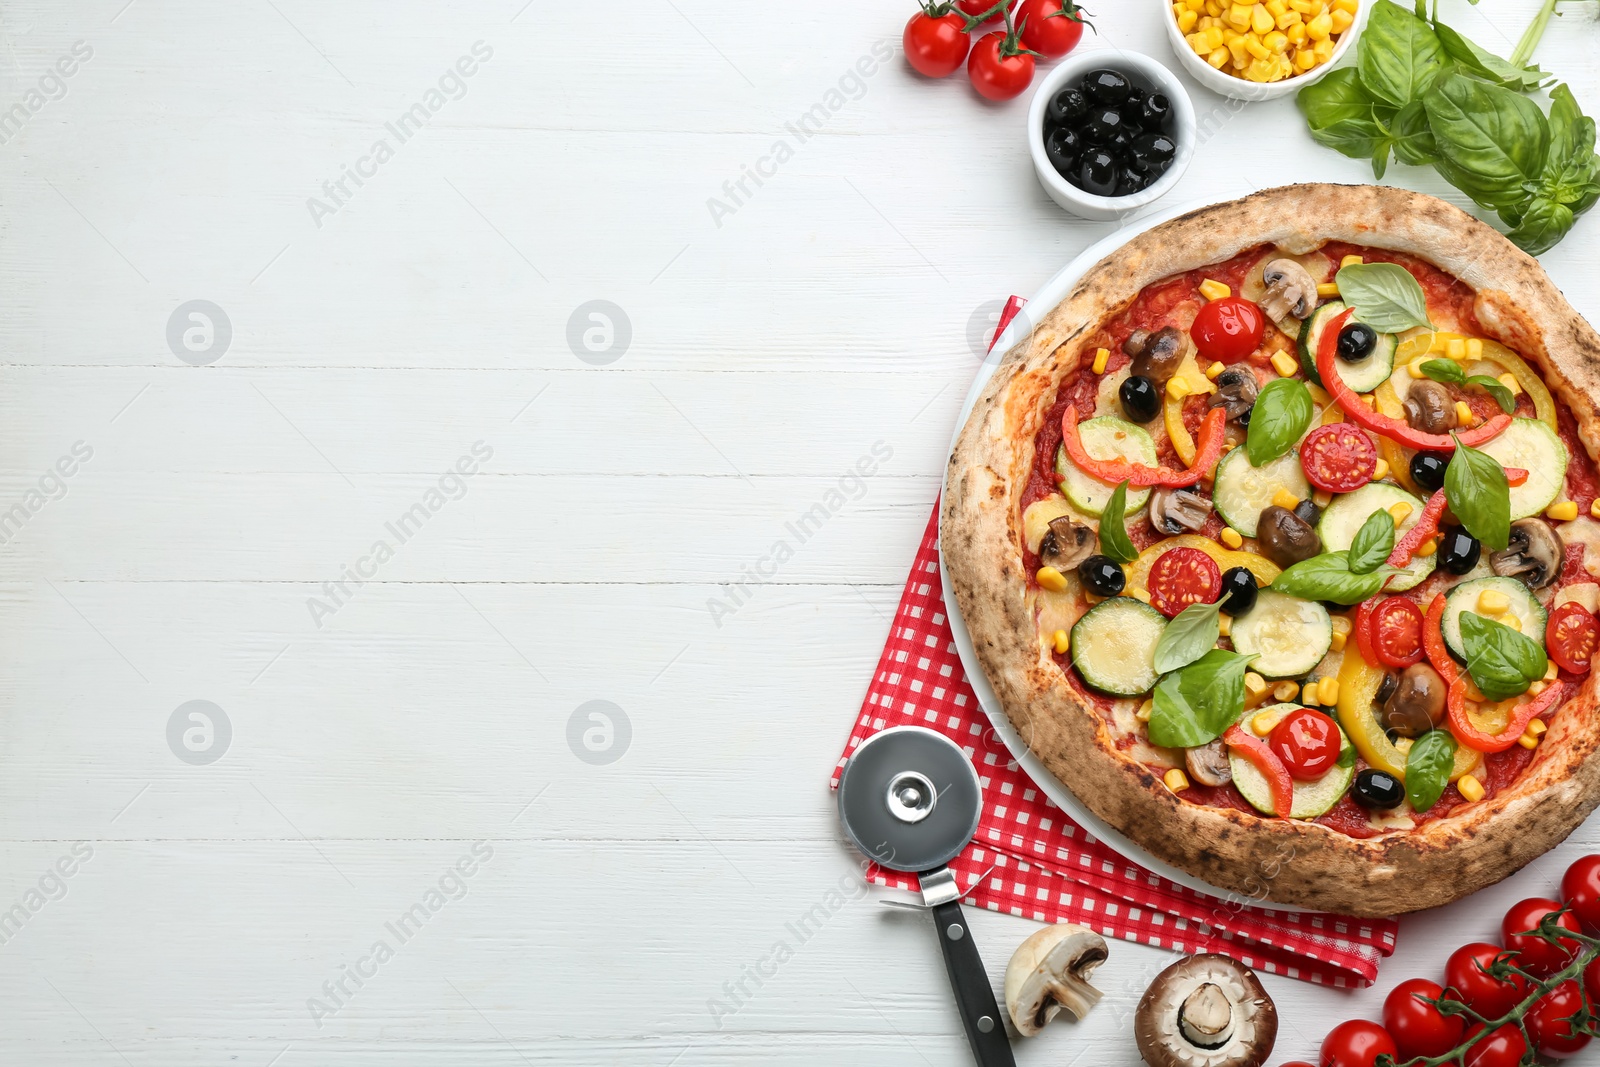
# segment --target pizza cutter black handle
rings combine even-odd
[[[931,910],[953,990],[968,1039],[979,1067],[1014,1067],[1015,1062],[1004,1025],[1004,1019],[959,902],[953,901],[933,906]]]

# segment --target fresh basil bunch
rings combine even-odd
[[[1186,748],[1207,744],[1219,737],[1242,715],[1244,708],[1244,677],[1252,657],[1219,649],[1212,649],[1195,662],[1163,676],[1154,690],[1152,710],[1147,733],[1152,744],[1163,747]]]
[[[1426,13],[1420,0],[1415,15],[1389,0],[1378,0],[1357,46],[1357,65],[1333,71],[1320,81],[1301,90],[1297,99],[1315,140],[1350,157],[1371,159],[1376,178],[1383,178],[1391,155],[1405,165],[1430,166],[1482,207],[1497,212],[1515,243],[1532,255],[1549,250],[1565,236],[1578,217],[1600,201],[1600,157],[1595,154],[1596,122],[1583,114],[1565,84],[1552,89],[1549,118],[1526,95],[1544,84],[1548,76],[1536,67],[1495,57]]]

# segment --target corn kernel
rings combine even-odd
[[[1248,692],[1253,695],[1258,695],[1266,691],[1266,682],[1260,674],[1247,671],[1244,681],[1245,687]]]
[[[1204,7],[1206,15],[1213,17],[1220,17],[1223,13],[1224,7],[1220,0],[1206,0]]]
[[[1271,57],[1271,52],[1257,36],[1250,36],[1245,38],[1243,43],[1247,51],[1258,60],[1265,60]]]
[[[1483,340],[1475,338],[1466,339],[1465,346],[1467,357],[1471,359],[1479,359],[1483,358]]]
[[[1054,632],[1052,639],[1052,648],[1056,654],[1064,654],[1069,650],[1070,642],[1068,631],[1059,629]]]
[[[1302,48],[1296,51],[1293,62],[1296,69],[1304,72],[1316,67],[1316,59],[1314,54],[1311,50]],[[1337,298],[1339,294],[1336,284],[1326,283],[1318,286],[1319,296]]]
[[[1497,620],[1510,629],[1521,632],[1521,624],[1517,616],[1510,614],[1505,614]],[[1534,690],[1533,695],[1538,695],[1538,691],[1542,691],[1544,684],[1541,680],[1541,682],[1535,682],[1534,685],[1540,687],[1539,690]],[[1530,686],[1530,691],[1534,688]]]
[[[1600,518],[1600,497],[1597,497],[1591,504],[1590,509],[1590,513],[1592,517]]]
[[[1318,63],[1325,63],[1331,60],[1334,44],[1331,39],[1325,38],[1315,41],[1313,48],[1313,53]]]
[[[1332,676],[1322,678],[1319,687],[1320,698],[1319,703],[1325,706],[1335,706],[1338,702],[1340,687],[1339,678]]]
[[[1527,694],[1531,697],[1538,697],[1550,684],[1541,679],[1536,681],[1528,687]]]
[[[1351,618],[1345,615],[1332,615],[1331,620],[1333,632],[1336,634],[1349,635],[1353,630],[1353,624]]]
[[[1530,731],[1526,732],[1518,738],[1518,744],[1526,749],[1531,750],[1537,747],[1540,741],[1540,736]]]
[[[1344,422],[1344,413],[1335,405],[1329,405],[1323,412],[1318,425],[1328,425]]]
[[[1212,363],[1207,369],[1205,373],[1207,378],[1214,380],[1226,369],[1225,365],[1219,361]]]
[[[1263,737],[1269,736],[1276,727],[1290,712],[1280,709],[1274,709],[1261,712],[1252,717],[1250,724],[1250,730],[1258,736]]]
[[[1225,48],[1219,47],[1211,52],[1207,58],[1207,62],[1215,68],[1220,68],[1229,60],[1229,51]]]
[[[1356,265],[1364,264],[1364,256],[1350,254],[1341,258],[1340,264],[1340,268]]]
[[[1357,14],[1359,10],[1359,0],[1334,0],[1333,9],[1345,12],[1352,15]]]
[[[1474,775],[1468,774],[1461,777],[1456,784],[1459,791],[1466,800],[1473,803],[1481,801],[1485,795],[1484,787]]]
[[[1306,39],[1303,17],[1299,12],[1291,10],[1276,20],[1277,28],[1284,31],[1292,42],[1299,43]]]
[[[1333,633],[1330,647],[1335,651],[1342,651],[1346,646],[1348,639],[1348,635],[1340,633]]]
[[[1312,495],[1313,503],[1320,508],[1325,508],[1332,502],[1332,496],[1331,492],[1324,490],[1315,490]]]
[[[1281,55],[1288,49],[1288,37],[1280,31],[1272,30],[1263,39],[1263,43],[1275,54]]]
[[[1464,401],[1458,400],[1455,404],[1455,410],[1458,424],[1465,426],[1470,426],[1476,421],[1476,417],[1470,406]]]
[[[1197,16],[1204,15],[1206,6],[1204,0],[1186,0],[1186,6],[1197,14]]]
[[[1413,509],[1409,503],[1401,501],[1396,503],[1387,509],[1389,513],[1392,517],[1397,528],[1402,524],[1411,513]]]
[[[1190,787],[1189,780],[1183,771],[1177,768],[1172,768],[1163,776],[1163,781],[1169,790],[1175,793],[1182,792]]]
[[[1299,371],[1299,363],[1285,351],[1280,350],[1272,355],[1271,360],[1272,365],[1282,377],[1292,377]]]
[[[1176,400],[1180,400],[1189,395],[1190,389],[1188,382],[1182,378],[1176,376],[1168,380],[1166,391],[1169,397]]]
[[[1232,617],[1224,613],[1219,615],[1219,636],[1224,637],[1231,637],[1231,633]]]
[[[1153,712],[1153,699],[1145,699],[1135,713],[1136,720],[1143,722],[1148,722]]]
[[[1303,15],[1311,15],[1315,13],[1315,7],[1311,0],[1289,0],[1289,7],[1293,10]]]
[[[1446,352],[1449,359],[1456,360],[1463,360],[1466,355],[1466,350],[1465,341],[1460,338],[1455,338],[1448,341],[1446,345]]]
[[[1282,16],[1288,9],[1288,5],[1286,0],[1267,0],[1267,2],[1263,5],[1269,14],[1275,19]]]
[[[1337,284],[1333,282],[1325,282],[1318,285],[1317,290],[1319,298],[1337,298],[1340,294]]]
[[[1232,24],[1242,30],[1251,25],[1253,12],[1251,5],[1244,5],[1235,3],[1230,6],[1225,18]]]
[[[1185,6],[1182,10],[1175,12],[1178,25],[1181,32],[1188,33],[1194,29],[1198,21],[1199,15],[1194,11],[1189,9]]]
[[[1354,21],[1353,16],[1347,12],[1335,10],[1330,13],[1332,33],[1336,35],[1344,33],[1350,28]]]
[[[1102,347],[1097,349],[1094,358],[1092,366],[1093,373],[1098,374],[1104,373],[1109,359],[1110,353],[1108,349]]]
[[[1537,736],[1541,736],[1547,732],[1547,725],[1543,720],[1535,718],[1528,725],[1527,731]]]
[[[1478,598],[1477,607],[1479,613],[1490,615],[1500,615],[1506,612],[1511,604],[1507,594],[1492,589],[1482,590]]]
[[[1521,384],[1513,374],[1508,372],[1498,376],[1497,380],[1514,396],[1519,395],[1522,391]]]
[[[1416,548],[1414,555],[1421,557],[1428,557],[1434,555],[1438,548],[1438,538],[1429,538]]]
[[[1383,459],[1379,459],[1376,464],[1373,475],[1373,480],[1381,480],[1387,477],[1390,473],[1390,468],[1388,462]]]
[[[1036,580],[1041,587],[1053,592],[1064,592],[1067,587],[1067,581],[1060,571],[1053,567],[1043,566],[1036,573]]]
[[[1282,681],[1272,688],[1273,697],[1279,702],[1284,703],[1293,701],[1299,693],[1300,689],[1299,685],[1292,681]]]
[[[1229,527],[1224,527],[1220,535],[1221,539],[1229,548],[1237,550],[1242,546],[1242,535],[1237,531]]]
[[[1132,593],[1132,596],[1144,603],[1149,604],[1151,601],[1151,596],[1147,589],[1143,588],[1135,588]]]
[[[1252,7],[1251,29],[1258,35],[1265,35],[1275,27],[1275,18],[1263,5],[1258,3]]]
[[[1571,521],[1577,518],[1577,505],[1575,501],[1567,500],[1553,505],[1547,509],[1546,514],[1552,521]]]
[[[1426,375],[1422,368],[1425,363],[1429,361],[1430,356],[1420,356],[1410,361],[1407,365],[1408,372],[1413,379],[1425,379]]]
[[[1232,290],[1227,284],[1211,279],[1206,279],[1199,286],[1200,292],[1209,300],[1216,300],[1226,298],[1232,295]]]
[[[1300,503],[1299,499],[1285,489],[1280,487],[1274,494],[1272,498],[1272,504],[1291,511]]]
[[[1307,24],[1307,34],[1313,40],[1320,42],[1328,39],[1332,31],[1332,19],[1330,15],[1324,13],[1314,16]]]

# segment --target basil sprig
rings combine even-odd
[[[1099,536],[1101,552],[1117,562],[1126,564],[1135,560],[1138,554],[1127,533],[1124,520],[1126,497],[1129,482],[1125,480],[1115,489],[1100,518]]]
[[[1539,643],[1511,628],[1470,611],[1464,611],[1458,616],[1467,668],[1473,681],[1488,699],[1497,701],[1509,699],[1525,692],[1534,681],[1543,677],[1548,667],[1548,660],[1544,649]]]
[[[1313,400],[1307,387],[1297,379],[1279,378],[1261,388],[1252,411],[1246,442],[1247,455],[1252,466],[1260,467],[1288,453],[1308,428],[1314,412]]]
[[[1432,327],[1427,312],[1425,293],[1416,278],[1404,267],[1391,263],[1362,263],[1342,267],[1335,276],[1341,299],[1355,310],[1361,321],[1381,332],[1396,333],[1415,327]]]
[[[1423,362],[1421,369],[1426,376],[1435,381],[1482,388],[1492,396],[1506,414],[1513,413],[1516,405],[1513,395],[1507,387],[1496,378],[1488,375],[1467,375],[1462,367],[1453,360],[1435,359]]]
[[[1514,242],[1532,255],[1547,251],[1565,237],[1577,218],[1600,201],[1600,157],[1595,154],[1595,122],[1581,112],[1567,85],[1554,87],[1548,117],[1524,94],[1543,87],[1549,75],[1526,62],[1543,31],[1542,23],[1532,27],[1510,62],[1492,55],[1428,14],[1419,0],[1415,14],[1390,0],[1377,0],[1356,49],[1357,65],[1337,70],[1299,92],[1297,100],[1315,141],[1351,157],[1371,160],[1375,176],[1382,179],[1391,156],[1409,165],[1430,166],[1482,207],[1497,212]]]
[[[1180,669],[1199,659],[1215,645],[1220,635],[1220,615],[1222,600],[1212,603],[1200,603],[1190,604],[1168,623],[1157,643],[1154,654],[1154,669],[1161,674]]]
[[[1457,448],[1447,467],[1444,488],[1449,509],[1469,532],[1491,550],[1502,551],[1507,547],[1510,525],[1509,486],[1503,469],[1498,462],[1486,453],[1464,445],[1456,438]]]
[[[1396,528],[1393,516],[1386,510],[1380,509],[1373,512],[1358,531],[1347,554],[1347,568],[1354,575],[1368,575],[1385,562],[1394,549]]]
[[[1453,769],[1457,742],[1448,730],[1434,729],[1418,737],[1412,745],[1407,757],[1405,772],[1406,795],[1416,812],[1426,812],[1436,803],[1449,783],[1449,777]]]
[[[1242,715],[1244,708],[1244,676],[1253,657],[1214,648],[1192,664],[1163,676],[1154,690],[1152,711],[1148,726],[1148,735],[1152,744],[1163,747],[1186,748],[1207,744],[1219,737]]]
[[[1384,565],[1368,573],[1356,573],[1350,568],[1347,551],[1337,551],[1320,555],[1293,565],[1281,573],[1271,586],[1274,591],[1307,600],[1332,602],[1344,605],[1354,605],[1375,595],[1381,590],[1384,580],[1397,571]]]

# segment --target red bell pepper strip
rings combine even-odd
[[[1221,455],[1227,415],[1223,408],[1214,408],[1207,415],[1200,429],[1195,463],[1186,470],[1176,471],[1164,466],[1155,468],[1119,459],[1103,460],[1090,457],[1084,448],[1077,430],[1077,413],[1075,407],[1069,405],[1062,416],[1063,446],[1072,462],[1088,475],[1111,484],[1127,481],[1134,487],[1164,486],[1169,487],[1187,487],[1195,484],[1214,467]]]
[[[1417,549],[1425,542],[1439,532],[1439,520],[1447,507],[1446,492],[1441,488],[1432,495],[1417,522],[1396,544],[1387,561],[1389,566],[1403,568],[1409,565]]]
[[[1266,777],[1271,787],[1275,816],[1289,818],[1293,807],[1293,783],[1287,767],[1265,742],[1251,735],[1235,723],[1224,735],[1225,742],[1231,747],[1239,751],[1241,755]]]
[[[1463,744],[1484,753],[1494,753],[1508,750],[1522,736],[1531,721],[1550,707],[1558,698],[1562,687],[1556,683],[1550,684],[1538,697],[1518,706],[1506,728],[1499,734],[1489,734],[1477,728],[1471,721],[1466,708],[1466,689],[1471,677],[1463,671],[1450,686],[1447,701],[1449,726],[1456,739]]]
[[[1507,480],[1509,487],[1516,487],[1525,484],[1530,474],[1527,470],[1519,468],[1502,468]]]
[[[1371,626],[1371,619],[1381,598],[1375,597],[1363,602],[1358,608],[1353,625],[1353,629],[1360,655],[1369,666],[1379,669],[1383,666],[1376,657],[1372,641]]]
[[[1425,615],[1423,631],[1423,647],[1429,662],[1444,680],[1447,686],[1452,685],[1460,673],[1459,669],[1449,653],[1442,636],[1442,622],[1446,601],[1445,593],[1438,593],[1431,603]]]
[[[1319,343],[1316,361],[1317,370],[1324,386],[1344,411],[1349,419],[1368,430],[1418,450],[1454,452],[1457,437],[1462,445],[1475,446],[1493,438],[1510,424],[1512,417],[1502,412],[1480,426],[1455,435],[1425,433],[1414,428],[1404,421],[1381,414],[1367,407],[1336,372],[1335,360],[1339,332],[1353,312],[1347,309],[1326,326]]]

